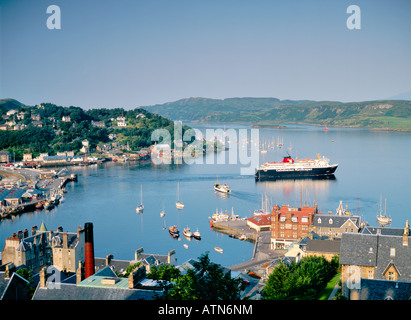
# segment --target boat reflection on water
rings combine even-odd
[[[305,177],[288,179],[284,178],[271,180],[261,181],[256,181],[256,185],[261,187],[265,190],[269,190],[277,193],[281,192],[285,195],[290,196],[295,193],[299,193],[303,190],[313,190],[317,194],[322,194],[327,193],[331,185],[337,182],[336,176],[332,176],[322,177],[311,177],[309,178]]]

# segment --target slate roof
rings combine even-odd
[[[360,225],[360,221],[361,221],[359,216],[354,216],[342,215],[344,216],[337,215],[333,215],[315,214],[314,217],[313,222],[313,226],[316,227],[341,228],[339,227],[343,226],[348,220],[351,220],[358,228]]]
[[[55,287],[57,283],[47,282],[47,288],[36,287],[37,288],[32,300],[153,300],[155,297],[155,292],[151,290],[132,289],[128,289],[128,278],[117,278],[113,270],[108,265],[98,272],[84,280],[78,284],[64,283],[58,283],[59,287],[57,290]],[[118,279],[115,285],[107,285],[101,284],[101,279],[108,278]]]
[[[60,289],[54,289],[38,288],[33,296],[33,300],[153,300],[155,297],[155,292],[148,290],[129,289],[109,288],[101,288],[81,286],[73,284],[60,284]]]
[[[390,299],[395,300],[411,300],[411,282],[393,281],[385,280],[365,279],[361,279],[361,287],[359,300],[388,300]]]
[[[125,272],[127,268],[130,264],[130,261],[124,260],[119,260],[111,259],[109,263],[109,267],[110,265],[115,270],[121,273]],[[106,267],[106,259],[104,258],[95,258],[95,271],[97,272],[105,267]]]
[[[343,233],[342,236],[340,254],[340,264],[374,267],[374,279],[385,279],[384,272],[391,263],[399,272],[398,281],[411,281],[411,238],[408,234],[408,246],[403,246],[403,236],[398,236],[388,235],[352,233]],[[395,248],[395,256],[391,256],[391,249]]]
[[[341,241],[339,240],[327,240],[313,239],[309,239],[307,244],[306,251],[307,252],[314,252],[329,253],[338,254],[340,253],[340,249]]]

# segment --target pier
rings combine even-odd
[[[234,235],[237,237],[244,235],[247,237],[247,241],[253,242],[254,244],[253,254],[248,261],[228,267],[231,271],[240,271],[251,270],[260,275],[264,275],[265,271],[265,265],[276,258],[284,255],[284,250],[270,250],[271,231],[262,231],[258,232],[248,227],[245,220],[229,220],[225,221],[213,222],[213,230],[232,236]]]

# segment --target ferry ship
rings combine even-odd
[[[267,162],[256,168],[255,177],[256,180],[267,180],[279,178],[287,178],[310,177],[329,176],[333,176],[339,164],[329,164],[329,159],[323,156],[322,158],[317,154],[318,159],[298,159],[294,160],[290,155],[284,157],[282,162]]]

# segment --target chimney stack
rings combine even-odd
[[[408,220],[406,220],[406,225],[404,229],[403,238],[403,246],[408,246],[408,242],[409,228]]]
[[[47,283],[46,270],[47,267],[43,267],[40,272],[40,278],[39,283],[41,288],[45,288],[47,287]]]
[[[5,274],[4,276],[6,279],[11,278],[12,274],[16,271],[16,267],[15,267],[14,263],[8,263],[5,268]]]
[[[95,272],[94,251],[93,230],[93,224],[90,222],[86,223],[85,224],[85,279],[94,274]]]
[[[172,265],[176,264],[175,250],[173,250],[168,253],[168,258],[167,260],[168,264],[174,264]]]
[[[68,248],[68,236],[67,232],[63,232],[62,236],[63,244],[63,248],[66,249]]]
[[[76,284],[77,284],[84,280],[84,269],[81,261],[79,261],[79,265],[76,271]]]
[[[113,256],[114,255],[110,254],[106,256],[106,266],[108,266],[113,258]]]
[[[142,247],[138,249],[135,251],[135,260],[138,261],[140,260],[141,256],[141,255],[143,252],[144,251]]]

